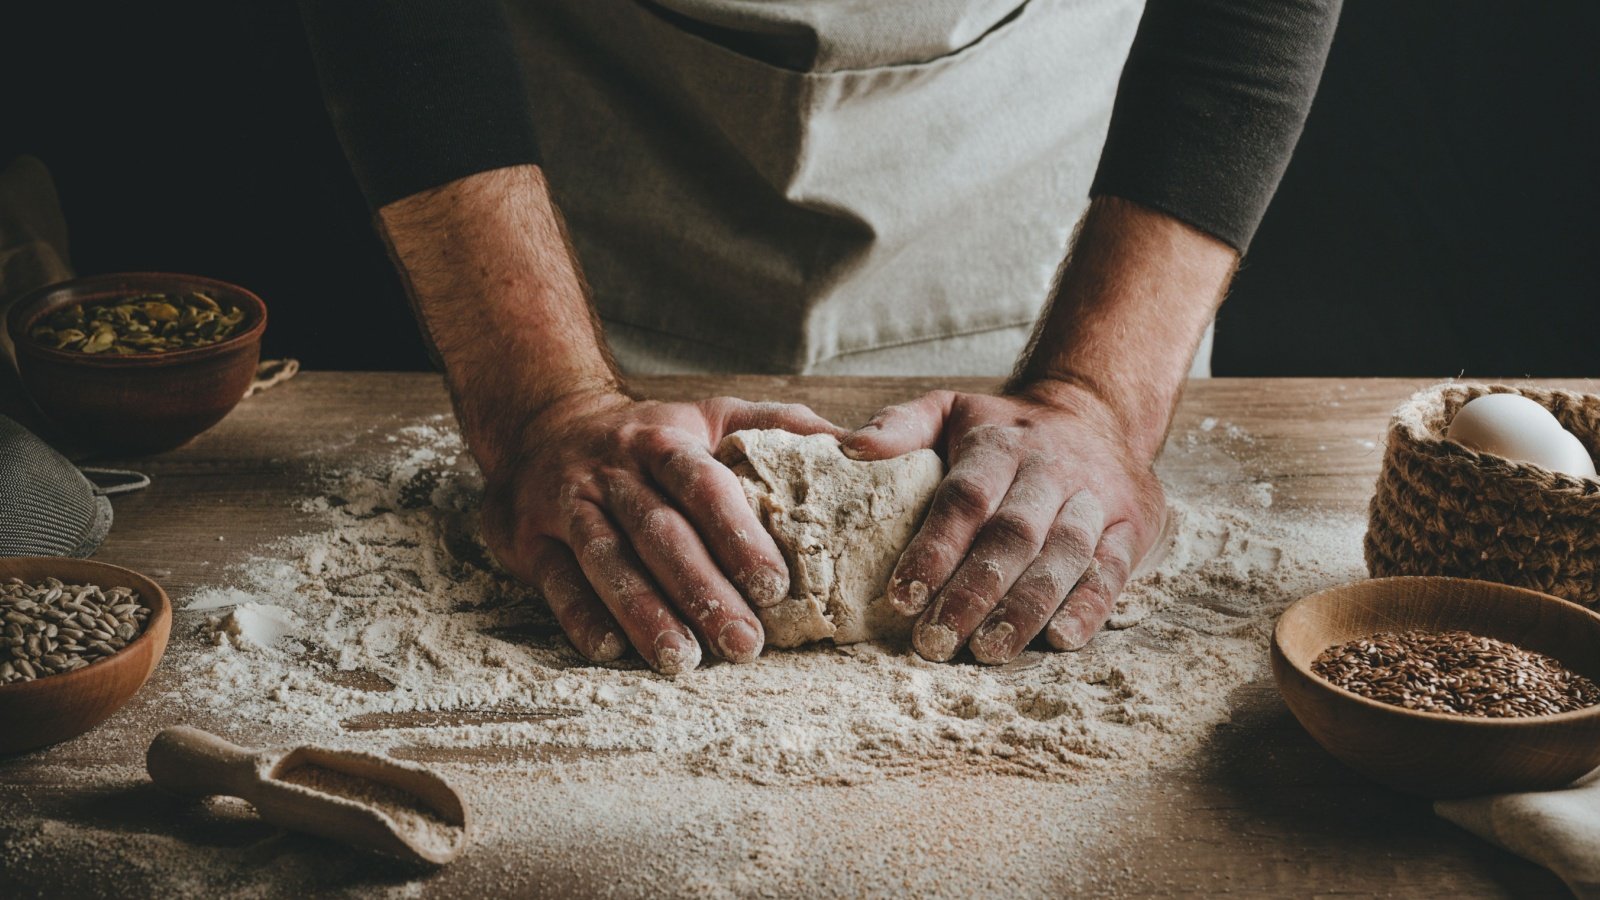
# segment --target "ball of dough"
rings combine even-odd
[[[854,461],[843,454],[836,439],[828,435],[802,436],[779,430],[745,430],[726,436],[716,455],[738,475],[749,502],[785,557],[792,579],[788,598],[774,606],[755,609],[764,626],[768,646],[787,647],[828,639],[841,644],[880,638],[906,638],[914,621],[892,609],[885,591],[898,558],[917,530],[943,474],[943,463],[933,450],[919,450],[897,458],[878,461]]]

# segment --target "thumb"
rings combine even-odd
[[[802,404],[732,400],[727,402],[722,429],[723,433],[749,429],[780,429],[801,435],[824,433],[838,437],[844,435],[844,430]]]
[[[936,447],[954,396],[951,391],[935,391],[903,404],[886,407],[875,413],[867,423],[841,440],[843,453],[850,458],[865,460],[888,459],[919,449]]]

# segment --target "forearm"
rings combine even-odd
[[[620,379],[607,353],[578,268],[540,169],[530,164],[479,173],[386,205],[378,213],[380,229],[412,297],[420,325],[441,359],[462,427],[480,464],[489,471],[502,465],[528,419],[569,395],[620,390]]]
[[[1033,338],[1008,389],[1049,395],[1064,390],[1085,390],[1106,404],[1141,458],[1152,461],[1159,450],[1196,348],[1223,297],[1239,257],[1227,244],[1164,214],[1112,196],[1095,199],[1080,228]]]

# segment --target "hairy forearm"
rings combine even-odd
[[[1049,393],[1056,384],[1090,392],[1109,406],[1137,453],[1152,461],[1159,450],[1195,350],[1222,299],[1238,257],[1228,245],[1165,214],[1113,197],[1096,198],[1083,221],[1031,343],[1008,389]]]
[[[380,228],[411,295],[420,324],[442,362],[463,430],[486,471],[502,464],[527,420],[564,397],[583,392],[619,390],[620,380],[606,350],[576,262],[540,169],[529,164],[479,173],[384,206],[378,212]]]

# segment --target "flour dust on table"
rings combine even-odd
[[[1182,758],[1227,716],[1230,690],[1265,672],[1266,640],[1275,613],[1302,594],[1361,575],[1359,518],[1300,517],[1271,510],[1271,487],[1248,481],[1225,451],[1249,436],[1216,434],[1171,441],[1162,468],[1172,507],[1155,563],[1125,591],[1105,632],[1079,653],[1029,651],[1005,667],[925,663],[901,639],[770,651],[751,665],[713,664],[675,679],[658,676],[636,661],[598,668],[574,653],[537,597],[494,567],[478,537],[476,511],[482,485],[455,431],[441,419],[397,430],[386,450],[355,467],[326,473],[319,493],[301,504],[312,532],[289,539],[231,573],[231,582],[180,599],[178,629],[201,630],[213,645],[182,660],[188,684],[212,686],[193,698],[218,718],[291,729],[298,739],[417,755],[442,747],[557,754],[572,779],[618,753],[651,754],[650,769],[772,785],[863,783],[926,772],[979,771],[1063,782],[1105,782]]]

